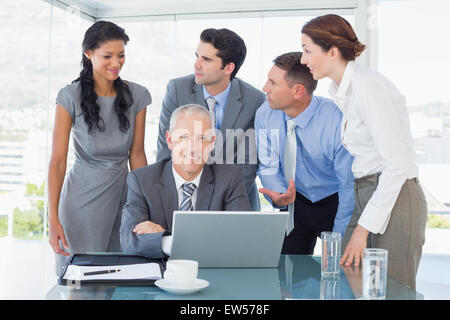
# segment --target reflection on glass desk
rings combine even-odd
[[[197,277],[209,281],[210,285],[199,292],[187,295],[176,295],[168,293],[156,287],[85,286],[78,288],[56,285],[46,294],[46,299],[55,300],[53,299],[120,300],[206,300],[210,299],[217,300],[269,300],[292,299],[343,299],[352,300],[361,298],[362,286],[362,270],[358,268],[341,268],[339,277],[335,279],[329,279],[321,278],[320,257],[305,255],[281,255],[279,268],[200,268]],[[396,281],[388,276],[387,285],[387,299],[400,300],[410,300],[423,299],[422,295]]]

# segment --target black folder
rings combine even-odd
[[[161,270],[161,274],[163,274],[165,270],[165,259],[153,259],[141,256],[134,255],[114,254],[75,254],[70,257],[65,266],[58,279],[58,285],[70,285],[93,286],[99,285],[124,286],[154,286],[154,282],[158,279],[136,279],[116,280],[118,279],[110,280],[85,280],[73,282],[71,280],[63,279],[69,265],[86,266],[101,266],[124,265],[144,263],[155,263],[159,264]]]

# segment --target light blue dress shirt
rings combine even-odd
[[[228,98],[231,86],[231,82],[230,81],[227,88],[222,92],[215,96],[212,96],[215,98],[216,102],[214,110],[215,112],[216,125],[216,129],[220,129],[223,118],[227,100]],[[211,96],[208,92],[204,86],[202,86],[203,90],[204,97],[205,99]]]
[[[333,230],[343,235],[346,227],[350,220],[354,207],[354,177],[352,171],[353,158],[343,146],[341,142],[341,127],[342,113],[332,100],[323,97],[313,96],[309,106],[293,120],[297,125],[296,129],[297,145],[297,155],[295,179],[295,186],[297,191],[314,203],[338,192],[339,202]],[[283,193],[287,190],[287,183],[284,176],[284,151],[286,139],[286,121],[291,118],[281,111],[271,109],[266,100],[257,111],[255,119],[255,129],[258,155],[260,163],[257,173],[264,187],[268,189]],[[267,196],[267,200],[272,201]]]

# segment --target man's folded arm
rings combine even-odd
[[[127,201],[122,210],[122,216],[120,232],[120,236],[122,251],[127,254],[131,254],[143,256],[151,258],[160,258],[164,257],[161,247],[161,243],[164,232],[153,233],[149,234],[141,234],[139,235],[133,231],[136,225],[142,222],[150,220],[150,215],[147,203],[142,193],[136,178],[133,172],[129,172],[127,179],[128,189]]]

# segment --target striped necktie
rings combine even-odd
[[[215,109],[215,107],[216,101],[214,97],[210,96],[206,98],[206,101],[211,115],[213,120],[213,124],[215,128],[216,126]]]
[[[193,211],[192,196],[196,188],[196,185],[193,183],[185,183],[182,185],[183,191],[183,199],[181,203],[180,210],[183,211]]]
[[[284,159],[284,172],[285,178],[288,184],[290,179],[294,179],[295,182],[296,159],[297,143],[295,128],[297,126],[293,120],[287,120],[287,131],[285,148]],[[294,202],[288,205],[288,209],[289,215],[286,232],[288,236],[294,228]]]

